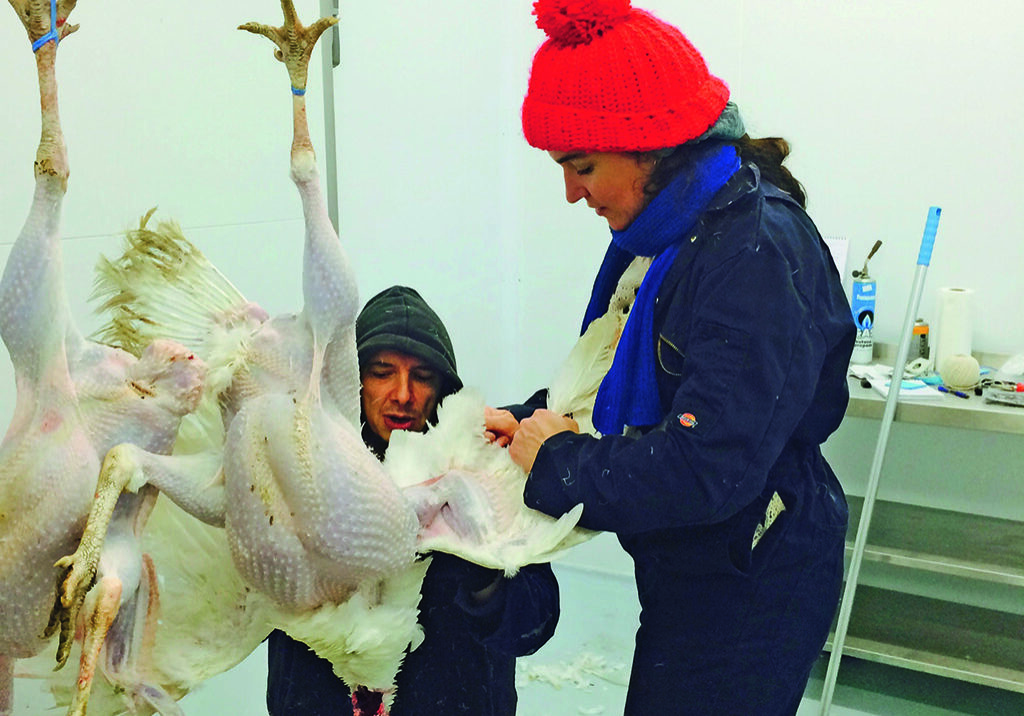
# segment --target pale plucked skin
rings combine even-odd
[[[295,324],[306,331],[310,363],[298,362],[292,384],[254,355],[275,356],[259,332],[253,339],[245,362],[250,396],[240,402],[226,435],[224,471],[229,493],[226,525],[235,565],[247,580],[292,616],[282,628],[307,642],[331,663],[355,694],[357,686],[389,695],[404,650],[421,638],[415,612],[425,567],[416,564],[416,515],[364,444],[359,433],[359,379],[354,325],[359,305],[356,279],[328,216],[306,123],[304,95],[293,93],[293,136],[290,173],[302,199],[306,228],[303,267],[304,309],[296,321],[275,327],[274,334],[294,337],[280,344],[282,350],[295,350]],[[299,23],[290,0],[281,0],[286,22],[280,29],[252,23],[240,27],[275,41],[294,88],[304,91],[309,55],[319,35],[337,19],[321,19],[306,29]],[[337,609],[350,614],[345,620],[326,618]],[[335,634],[325,639],[327,625],[334,625]],[[362,713],[358,701],[353,700],[354,713]]]
[[[370,576],[382,577],[415,559],[415,516],[362,442],[358,432],[359,386],[354,327],[359,304],[357,281],[328,216],[306,123],[304,97],[293,96],[294,135],[291,153],[291,175],[302,200],[306,226],[303,277],[304,306],[302,312],[269,318],[253,304],[247,302],[209,264],[195,265],[197,251],[181,237],[164,237],[160,250],[150,252],[137,241],[135,258],[104,265],[110,294],[132,284],[141,298],[153,293],[168,301],[186,300],[169,285],[179,280],[195,293],[187,311],[170,310],[168,314],[201,312],[208,314],[198,332],[184,322],[168,324],[136,301],[126,307],[128,314],[148,316],[137,325],[117,324],[105,336],[137,345],[162,334],[178,337],[204,356],[223,342],[222,336],[239,327],[249,335],[234,341],[213,364],[213,372],[229,374],[221,393],[203,398],[220,404],[224,424],[223,445],[212,439],[205,448],[221,451],[227,500],[223,502],[223,521],[240,570],[254,586],[273,596],[283,608],[306,609],[341,598]],[[284,2],[286,29],[250,24],[242,27],[279,41],[294,86],[304,85],[309,52],[321,32],[333,23],[323,19],[307,29],[299,25],[290,2]],[[145,268],[156,263],[155,256],[174,255],[173,262],[147,274]],[[362,555],[348,566],[344,560],[347,551]],[[308,586],[284,586],[297,578]],[[205,289],[215,289],[217,295],[205,296]],[[161,300],[149,300],[148,305],[158,307]],[[118,278],[120,269],[131,278]]]
[[[143,547],[152,554],[161,579],[163,625],[158,629],[152,659],[161,686],[179,696],[207,678],[240,662],[276,626],[299,638],[314,636],[342,679],[387,693],[391,690],[395,669],[407,647],[421,638],[416,617],[422,561],[414,561],[417,524],[413,512],[356,432],[358,387],[353,326],[339,325],[326,349],[320,376],[320,405],[309,399],[314,347],[311,328],[303,313],[270,317],[242,296],[169,221],[149,230],[147,214],[136,231],[129,232],[126,252],[119,260],[100,262],[100,295],[114,316],[103,335],[113,342],[141,346],[158,335],[174,336],[208,359],[211,374],[225,376],[208,382],[202,405],[182,422],[174,455],[167,461],[213,462],[191,471],[216,483],[215,473],[223,465],[228,498],[220,503],[222,531],[190,522],[177,507],[160,500],[143,536]],[[173,544],[187,549],[202,534],[202,561],[181,558]],[[349,618],[325,632],[326,613]],[[186,495],[176,494],[173,500],[192,511]],[[371,604],[366,595],[386,595],[386,602]],[[191,636],[189,625],[204,636]],[[112,700],[104,688],[103,703]]]
[[[358,432],[359,379],[355,346],[355,320],[359,305],[356,279],[327,214],[306,121],[304,96],[293,95],[293,138],[290,170],[303,204],[306,229],[303,268],[304,310],[297,316],[278,317],[261,325],[246,346],[244,358],[223,401],[228,426],[224,446],[224,473],[227,492],[225,526],[234,564],[248,583],[270,597],[286,617],[276,621],[292,634],[321,637],[313,644],[350,684],[388,693],[405,649],[420,637],[415,614],[424,567],[415,563],[416,516],[372,454],[366,449]],[[307,63],[316,38],[335,20],[320,20],[308,29],[301,26],[290,1],[282,1],[286,23],[281,29],[251,23],[241,28],[273,39],[295,88],[304,89]],[[361,638],[323,639],[324,625],[351,631]],[[386,635],[382,648],[371,649],[365,641],[373,634]],[[340,609],[360,616],[342,620],[324,618]]]
[[[334,419],[323,410],[281,394],[270,394],[248,401],[233,421],[227,435],[224,465],[228,491],[227,529],[235,564],[246,580],[290,610],[303,611],[346,600],[356,586],[368,579],[379,579],[409,566],[415,555],[416,517],[351,425]]]
[[[204,396],[204,414],[213,400],[221,407],[223,424],[197,453],[175,455],[166,462],[138,461],[136,454],[117,454],[121,468],[103,472],[87,534],[99,540],[112,511],[109,495],[137,487],[148,479],[188,511],[199,505],[201,519],[223,525],[232,561],[248,587],[268,597],[273,615],[266,622],[298,633],[323,610],[335,611],[355,594],[365,608],[349,607],[357,622],[343,625],[357,636],[342,642],[358,645],[373,633],[387,634],[381,645],[364,653],[327,649],[339,676],[356,675],[365,680],[349,684],[389,693],[403,652],[421,636],[415,617],[423,566],[416,561],[416,516],[358,434],[359,380],[355,342],[355,321],[359,305],[356,279],[327,214],[305,116],[305,99],[294,93],[291,174],[302,200],[306,228],[303,269],[303,311],[269,319],[230,289],[214,297],[192,296],[207,317],[199,334],[179,322],[165,336],[179,328],[201,341],[193,348],[218,348],[213,367],[219,392]],[[315,41],[336,19],[323,19],[306,28],[299,23],[290,0],[283,0],[285,27],[275,28],[251,23],[241,28],[273,39],[295,89],[304,89],[306,68]],[[74,572],[65,585],[66,600],[80,600],[96,559],[94,549],[73,556]],[[211,453],[222,468],[222,481],[208,471],[203,478],[174,463],[180,458],[207,464]],[[141,329],[121,327],[136,345],[143,334],[162,335],[159,323]],[[194,277],[182,265],[161,274],[163,281]],[[199,497],[181,488],[189,472]],[[112,272],[131,261],[107,265]],[[174,613],[187,614],[189,609],[176,605]],[[238,593],[224,595],[237,604]]]
[[[75,629],[77,611],[64,611],[57,599],[58,559],[75,549],[83,532],[104,455],[117,445],[128,442],[135,451],[169,452],[182,415],[194,408],[201,393],[204,365],[179,344],[165,341],[152,345],[139,359],[127,352],[84,340],[71,321],[64,290],[59,232],[60,212],[67,185],[68,167],[58,110],[55,71],[56,42],[49,41],[36,52],[42,111],[42,133],[35,163],[36,189],[29,215],[11,251],[0,285],[0,332],[15,369],[17,396],[13,418],[0,449],[0,715],[12,709],[11,672],[13,659],[35,656],[46,644],[50,635],[60,627],[68,645]],[[120,501],[99,572],[100,583],[87,604],[86,648],[77,683],[87,688],[96,667],[99,650],[107,636],[118,644],[117,658],[106,665],[113,680],[131,666],[149,609],[146,569],[134,544],[153,494],[139,494]],[[50,29],[50,3],[37,0],[10,1],[34,42]],[[63,0],[57,4],[58,19],[64,21],[76,2]],[[62,40],[78,27],[64,23],[57,32]],[[79,688],[72,713],[85,711]]]
[[[309,346],[308,372],[294,371],[290,380],[276,376],[260,381],[252,350],[245,362],[258,387],[240,404],[226,435],[224,468],[228,491],[226,527],[237,567],[250,582],[287,609],[302,611],[344,600],[366,579],[380,579],[411,565],[415,558],[416,516],[361,441],[358,429],[359,380],[355,344],[355,321],[359,307],[357,281],[328,216],[306,121],[304,95],[293,93],[293,135],[290,172],[302,199],[306,228],[303,267],[304,307],[296,322],[309,337],[298,345]],[[336,19],[321,19],[307,29],[298,22],[291,0],[281,0],[286,22],[280,29],[251,23],[240,28],[273,39],[294,87],[304,91],[309,57],[316,40]],[[259,330],[251,345],[261,347],[264,330],[289,337],[272,322]],[[282,351],[295,350],[295,337],[280,344]]]

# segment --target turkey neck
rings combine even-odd
[[[297,187],[303,204],[305,235],[303,266],[304,315],[313,333],[313,364],[308,395],[319,402],[321,379],[325,379],[332,404],[354,425],[358,425],[359,383],[354,328],[359,305],[357,282],[353,270],[330,219],[320,182],[315,153],[310,139],[304,94],[293,93],[293,139],[291,149],[291,176]],[[297,78],[291,76],[294,87]]]
[[[68,174],[67,154],[59,117],[55,68],[56,45],[49,41],[35,52],[40,95],[41,133],[34,166],[35,190],[28,216],[9,254],[0,285],[0,331],[16,369],[34,383],[41,380],[42,370],[49,369],[55,377],[49,382],[69,391],[65,351],[67,339],[76,340],[77,333],[69,323],[63,279],[59,226],[63,199],[66,193]]]

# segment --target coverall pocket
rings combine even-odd
[[[657,357],[660,368],[669,375],[674,377],[678,377],[682,375],[683,367],[685,360],[685,356],[675,341],[671,338],[663,334],[659,334],[657,345]],[[679,340],[677,336],[676,341]]]
[[[785,542],[791,520],[785,508],[785,500],[774,490],[771,495],[761,495],[743,511],[743,519],[739,520],[730,540],[729,551],[730,559],[737,570],[748,576],[757,576],[770,563],[779,546]]]

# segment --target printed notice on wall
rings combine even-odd
[[[847,238],[842,236],[822,236],[829,249],[844,284],[846,279],[846,267],[849,243]]]

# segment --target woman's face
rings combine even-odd
[[[622,153],[599,153],[549,151],[549,155],[563,168],[566,196],[568,203],[575,203],[581,199],[586,199],[587,205],[606,220],[612,230],[622,230],[628,227],[648,203],[643,189],[652,171],[654,162],[650,159],[639,159],[633,155]]]

